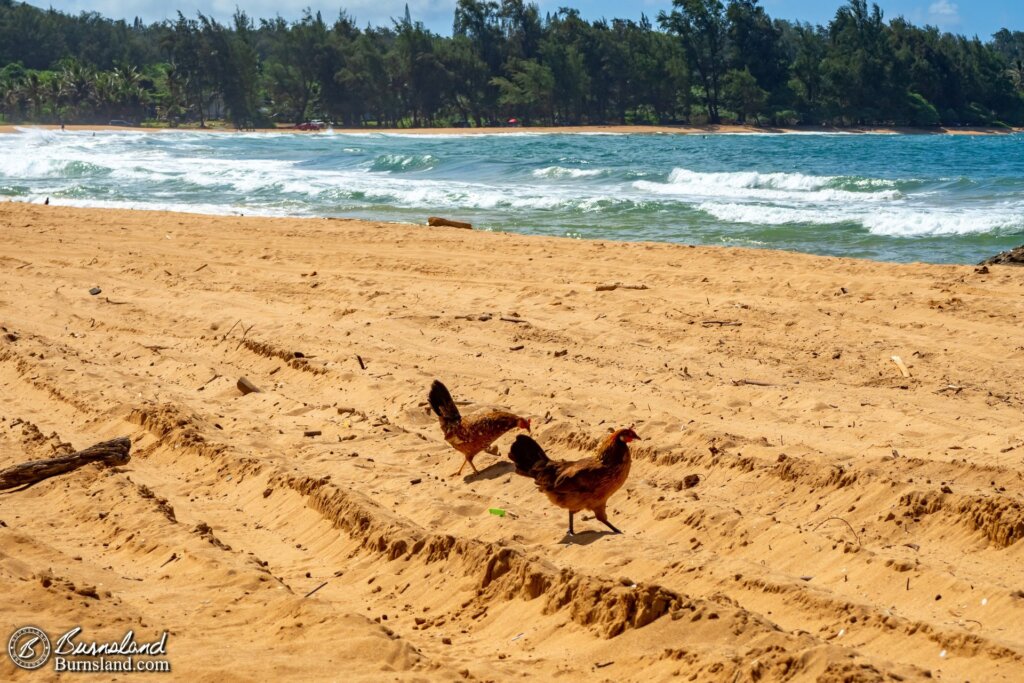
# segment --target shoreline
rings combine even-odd
[[[0,198],[0,207],[13,204],[85,212],[139,213],[207,219],[238,219],[275,222],[282,221],[333,221],[344,223],[390,226],[399,228],[452,229],[445,226],[438,228],[428,226],[426,211],[423,223],[416,223],[405,220],[393,220],[338,216],[270,215],[229,211],[204,213],[199,211],[175,210],[159,207],[92,207],[63,204],[58,200],[44,206],[41,202],[6,198]],[[924,261],[893,261],[856,256],[817,254],[812,252],[770,247],[759,247],[649,240],[619,240],[597,237],[579,238],[562,235],[540,235],[498,228],[475,228],[465,231],[480,234],[494,234],[530,238],[564,240],[571,243],[594,242],[610,245],[621,244],[734,250],[786,254],[816,258],[858,261],[883,264],[912,266],[916,265],[961,268],[979,266],[979,262],[951,263]],[[978,255],[979,259],[986,259],[996,256],[1006,250]]]
[[[962,267],[976,267],[986,260],[1018,247],[1012,245],[993,253],[977,254],[978,261],[955,263],[928,261],[898,261],[855,256],[824,254],[769,246],[761,247],[651,240],[612,239],[600,237],[588,237],[583,239],[561,235],[549,235],[535,234],[500,228],[483,228],[475,227],[469,231],[479,234],[499,234],[527,238],[556,239],[571,242],[596,242],[607,244],[657,245],[687,248],[734,249],[741,251],[768,252],[806,256],[815,258],[849,260],[892,265],[916,265]],[[428,212],[424,211],[423,223],[416,223],[405,220],[392,220],[371,218],[339,216],[287,215],[272,215],[229,210],[205,212],[142,206],[136,207],[99,207],[64,204],[58,199],[45,206],[39,201],[8,198],[0,198],[0,207],[11,204],[84,211],[143,213],[172,216],[191,217],[199,219],[235,218],[265,221],[335,221],[345,223],[386,225],[404,228],[429,228],[426,222]]]
[[[992,136],[1024,132],[1024,128],[1001,128],[969,127],[924,129],[903,127],[860,127],[840,128],[823,126],[771,128],[734,124],[724,124],[716,126],[668,126],[626,125],[543,127],[445,128],[331,128],[319,131],[302,131],[284,127],[239,131],[228,127],[212,128],[151,128],[79,124],[67,124],[66,129],[71,131],[112,132],[142,132],[146,133],[169,132],[254,133],[348,134],[433,135],[568,134],[604,134],[625,135],[629,134],[716,135],[792,135],[838,134],[859,135],[913,135]],[[60,130],[60,126],[53,124],[0,124],[0,134],[18,133],[17,129]]]
[[[10,621],[58,633],[79,625],[88,640],[117,643],[131,627],[142,642],[168,631],[168,658],[177,677],[258,679],[270,666],[286,681],[311,680],[341,669],[353,680],[593,680],[595,671],[617,680],[733,680],[777,674],[804,679],[1012,680],[1024,656],[1020,559],[1023,375],[1024,268],[885,263],[756,249],[581,240],[351,220],[257,218],[51,206],[0,202],[0,468],[127,435],[133,442],[132,461],[115,469],[89,466],[0,497],[1,609]],[[507,462],[511,432],[475,461],[481,472],[452,478],[462,458],[444,440],[425,399],[434,378],[446,382],[464,414],[500,407],[533,418],[532,435],[553,458],[580,459],[609,428],[635,425],[631,474],[607,508],[621,535],[607,534],[588,513],[576,516],[577,538],[565,537],[566,518]],[[242,376],[262,390],[244,395],[236,386]],[[4,657],[0,677],[18,679],[17,669]]]

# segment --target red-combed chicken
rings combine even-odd
[[[555,505],[569,510],[569,537],[574,535],[573,517],[575,513],[585,509],[591,510],[595,517],[615,533],[623,533],[607,519],[606,502],[624,484],[630,471],[631,457],[628,443],[640,439],[631,427],[615,431],[602,440],[594,456],[574,461],[552,461],[533,439],[524,435],[519,435],[511,446],[509,457],[516,464],[516,473],[534,479],[537,486]]]
[[[490,411],[465,417],[462,417],[447,388],[439,381],[435,380],[432,384],[428,398],[430,405],[437,416],[446,441],[458,451],[464,455],[465,459],[458,471],[450,476],[459,476],[467,462],[475,472],[479,472],[473,463],[473,458],[508,431],[517,428],[530,431],[530,420],[505,411]]]

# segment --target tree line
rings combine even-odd
[[[111,119],[205,125],[208,118],[223,118],[242,128],[318,119],[349,127],[381,126],[487,125],[514,120],[548,125],[753,122],[768,125],[1024,125],[1024,32],[1002,29],[987,41],[914,25],[901,17],[885,21],[879,7],[864,0],[849,0],[826,26],[772,19],[757,0],[674,0],[673,9],[652,20],[586,20],[571,7],[542,16],[537,5],[519,0],[457,0],[451,36],[436,35],[406,13],[388,26],[359,26],[343,9],[331,24],[309,10],[292,23],[279,17],[255,21],[239,9],[227,24],[202,14],[149,24],[108,19],[90,11],[75,16],[8,0],[0,0],[0,112],[6,121],[105,123]]]

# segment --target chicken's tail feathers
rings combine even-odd
[[[537,465],[549,462],[549,458],[537,442],[528,436],[519,434],[510,448],[509,457],[516,465],[516,472],[525,476],[531,476],[531,470]]]
[[[443,422],[458,422],[461,418],[460,413],[450,393],[443,383],[438,380],[434,380],[432,384],[428,397],[429,402],[433,410]]]

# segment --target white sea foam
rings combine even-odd
[[[430,154],[421,155],[417,154],[383,154],[367,164],[368,169],[377,172],[386,172],[416,170],[428,170],[434,168],[439,162],[438,158]]]
[[[711,188],[723,187],[751,189],[775,189],[805,191],[823,188],[835,180],[835,176],[813,176],[796,173],[760,173],[755,171],[745,172],[697,172],[682,168],[674,168],[668,177],[668,183],[678,185]]]
[[[864,215],[860,222],[873,234],[881,236],[908,237],[980,234],[995,232],[1008,233],[1024,229],[1024,207],[1016,211],[985,211],[949,210],[882,212]]]
[[[751,203],[731,203],[705,202],[697,205],[697,209],[725,222],[762,225],[813,224],[828,224],[841,223],[852,219],[849,216],[837,211],[828,212],[819,207],[793,208],[777,207]]]
[[[818,202],[873,202],[894,200],[902,196],[898,189],[893,189],[893,182],[880,179],[867,179],[876,184],[862,186],[887,188],[880,191],[867,192],[846,190],[829,187],[842,179],[835,176],[818,176],[795,173],[727,172],[697,172],[677,167],[668,176],[666,182],[640,180],[633,183],[634,188],[648,193],[707,200],[726,198],[752,200]]]
[[[531,173],[534,177],[558,179],[565,178],[576,178],[599,177],[607,173],[606,169],[586,169],[570,168],[558,166],[550,166],[543,168],[533,170]]]
[[[862,225],[873,235],[895,237],[912,237],[977,234],[1014,231],[1024,229],[1024,210],[985,211],[911,206],[894,207],[869,212],[856,208],[813,206],[797,208],[777,207],[746,203],[725,203],[708,202],[698,205],[698,209],[722,221],[758,225],[833,225],[847,223]]]
[[[280,217],[302,215],[307,212],[286,211],[263,207],[255,208],[248,206],[202,203],[162,202],[145,201],[141,202],[110,200],[55,198],[49,195],[40,194],[21,198],[12,198],[12,201],[32,203],[40,203],[44,196],[50,196],[50,205],[84,208],[100,208],[179,212],[209,215],[236,215]]]

